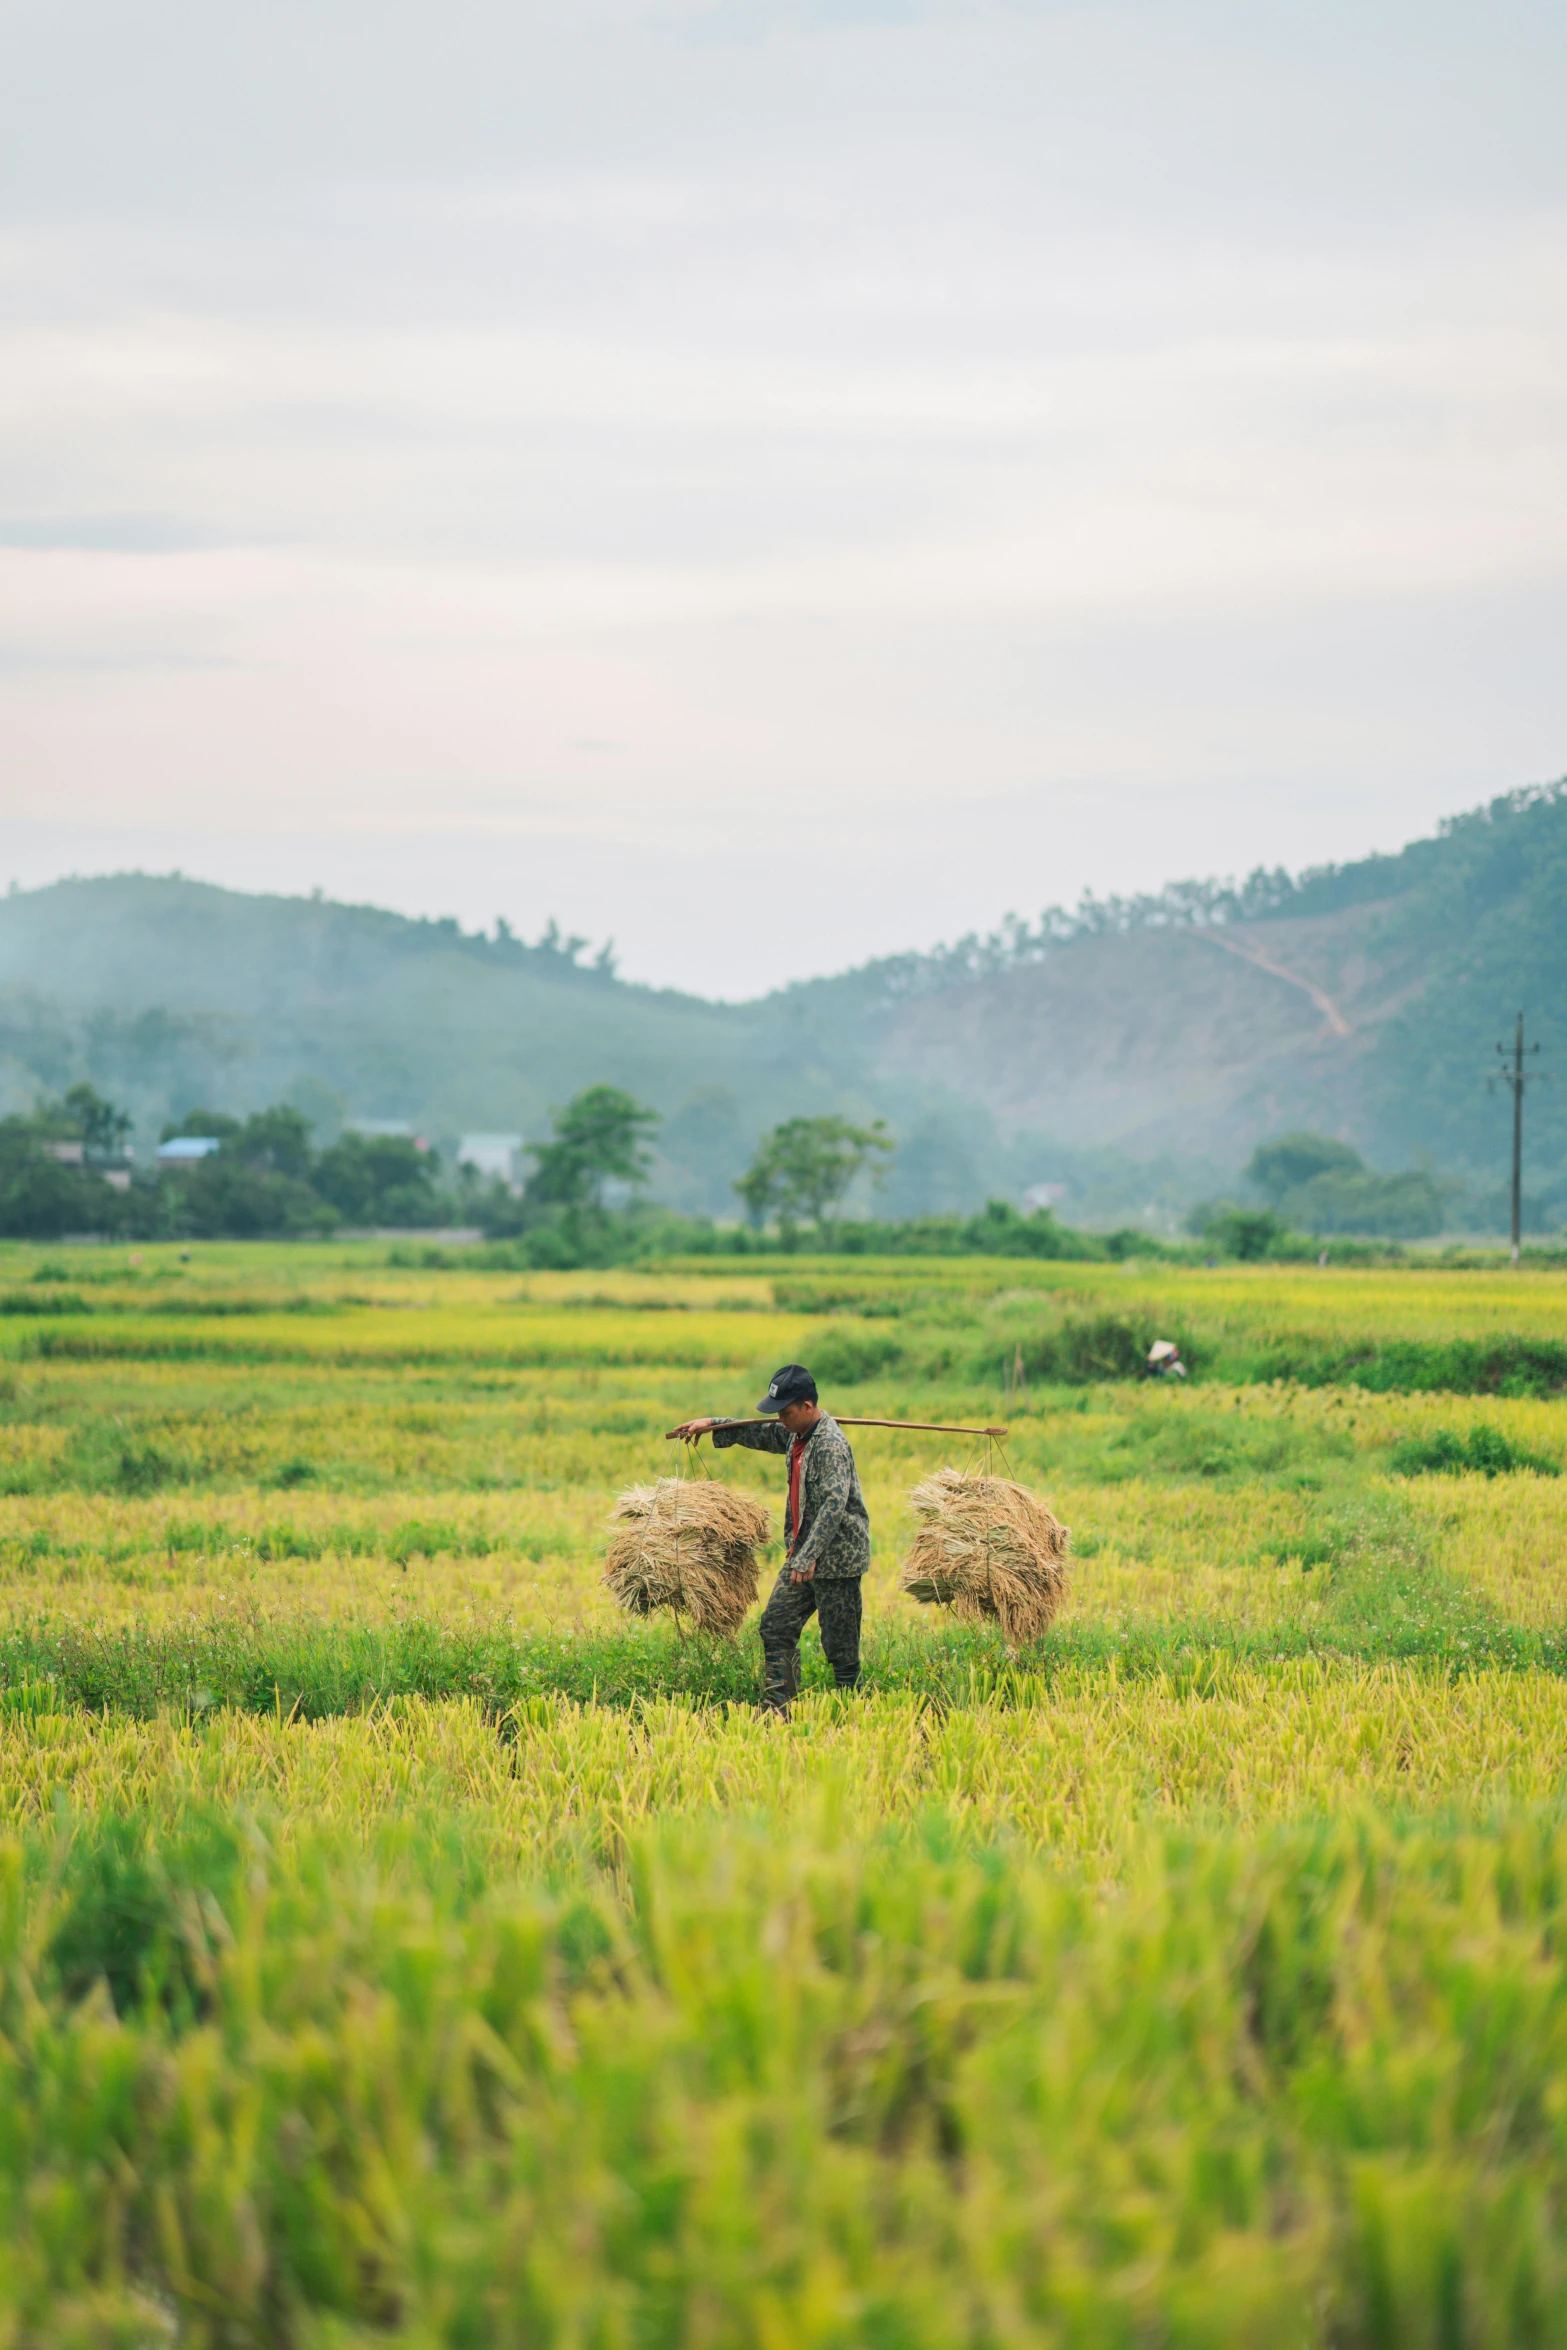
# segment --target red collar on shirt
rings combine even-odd
[[[802,1434],[792,1436],[789,1458],[789,1511],[791,1531],[790,1540],[791,1553],[799,1538],[801,1517],[800,1508],[804,1453],[819,1421]]]

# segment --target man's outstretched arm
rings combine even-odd
[[[787,1432],[773,1419],[759,1425],[753,1422],[732,1422],[716,1417],[699,1417],[683,1423],[669,1432],[671,1436],[697,1444],[704,1433],[709,1435],[715,1449],[737,1444],[770,1453],[787,1452],[790,1441]]]

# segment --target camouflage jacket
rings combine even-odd
[[[806,1442],[801,1474],[801,1524],[797,1535],[786,1505],[785,1531],[791,1569],[813,1565],[820,1579],[845,1579],[863,1576],[870,1564],[869,1522],[850,1445],[835,1421],[824,1413],[816,1422]],[[792,1439],[775,1420],[761,1426],[721,1423],[711,1431],[714,1447],[739,1444],[761,1451],[788,1455]]]

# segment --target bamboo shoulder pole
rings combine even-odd
[[[932,1423],[917,1423],[894,1420],[831,1415],[843,1426],[872,1427],[928,1432],[951,1433],[1004,1440],[1010,1434],[1007,1427],[990,1427],[980,1428]],[[750,1427],[776,1424],[774,1415],[724,1420],[720,1425],[726,1427]],[[679,1428],[666,1431],[666,1441],[680,1435]]]
[[[868,1418],[847,1417],[839,1424],[851,1426],[881,1427],[895,1429],[909,1429],[922,1432],[953,1433],[1004,1440],[1009,1434],[1008,1428],[1003,1426],[979,1428],[933,1423],[916,1423]]]

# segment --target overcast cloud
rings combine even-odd
[[[1099,890],[1386,848],[1494,791],[1567,770],[1567,11],[1553,7],[771,5],[308,0],[0,0],[0,882],[135,865],[489,919],[615,936],[630,974],[735,995]]]

